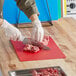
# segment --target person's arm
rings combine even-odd
[[[3,11],[2,13],[3,10],[3,6],[4,0],[0,0],[0,18],[3,18]]]
[[[21,10],[23,11],[32,22],[33,28],[32,35],[31,35],[33,39],[34,39],[41,42],[43,39],[44,35],[44,31],[42,27],[41,23],[38,17],[39,15],[39,13],[36,5],[35,0],[15,0],[17,1],[17,5],[20,9]]]
[[[0,28],[3,23],[3,19],[0,18]]]
[[[2,9],[3,11],[3,6],[4,0],[0,0],[0,27],[3,23],[3,19],[1,18],[3,18],[3,14]]]
[[[0,28],[3,23],[3,18],[2,20],[3,16],[3,11],[2,13],[3,9],[3,6],[4,0],[0,0]]]
[[[4,19],[3,18],[3,13],[2,12],[3,8],[3,4],[4,0],[0,0],[0,27],[4,29],[5,33],[5,35],[9,38],[7,39],[11,40],[9,39],[22,41],[24,38],[24,37],[18,29],[9,23]]]

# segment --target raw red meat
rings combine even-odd
[[[32,38],[28,39],[28,42],[26,39],[24,50],[30,52],[34,52],[32,53],[37,52],[41,49],[42,49],[43,45],[48,45],[49,37],[45,36],[42,42],[39,42],[35,40],[30,39]],[[39,43],[39,44],[38,45],[38,43]]]
[[[37,76],[37,71],[35,70],[33,70],[32,73],[33,76]]]
[[[58,69],[53,68],[50,68],[46,69],[34,70],[32,72],[32,76],[63,76],[59,73]]]
[[[49,36],[44,36],[44,38],[42,42],[44,45],[48,45],[49,40]]]
[[[43,70],[42,72],[42,76],[50,76],[50,72],[46,71],[48,70]]]
[[[31,44],[26,44],[24,48],[25,51],[32,52],[38,52],[40,50],[37,46],[29,45]]]

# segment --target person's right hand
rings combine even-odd
[[[10,40],[14,40],[14,41],[18,40],[19,41],[23,41],[24,37],[19,30],[18,28],[17,30],[17,28],[13,26],[5,20],[4,21],[2,25],[1,24],[2,29],[3,27],[6,35],[9,39]]]

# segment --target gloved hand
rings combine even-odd
[[[21,32],[15,27],[13,26],[5,20],[4,20],[2,25],[0,26],[3,28],[4,28],[5,33],[8,38],[15,41],[15,40],[22,41],[23,41],[24,37],[25,36],[22,36]]]
[[[44,35],[44,31],[41,24],[40,20],[36,19],[38,20],[36,20],[32,22],[33,26],[32,37],[32,39],[42,42]]]

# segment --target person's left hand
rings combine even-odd
[[[36,22],[34,22],[33,25],[32,38],[32,39],[42,42],[44,35],[44,31],[40,21]]]

